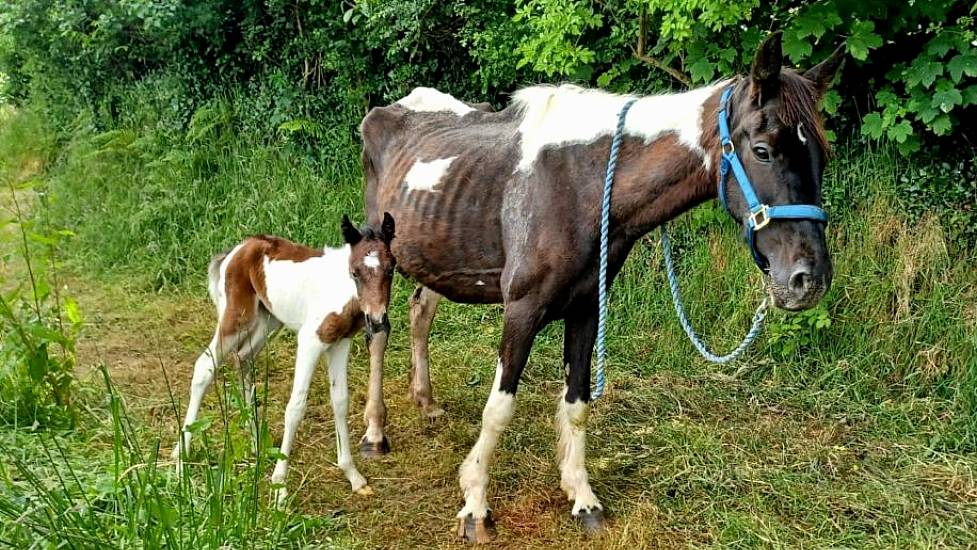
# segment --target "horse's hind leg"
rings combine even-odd
[[[257,452],[258,442],[257,404],[254,380],[254,375],[256,359],[271,335],[281,327],[281,323],[266,310],[259,306],[257,320],[253,328],[238,346],[238,351],[233,356],[240,378],[243,406],[247,408],[252,435],[252,449]]]
[[[210,343],[203,353],[199,356],[195,363],[191,385],[191,393],[184,421],[181,427],[181,434],[177,443],[172,452],[172,458],[176,463],[178,471],[182,466],[182,459],[189,446],[191,438],[191,432],[187,429],[196,421],[203,397],[213,381],[215,370],[230,353],[235,353],[245,330],[238,330],[227,332],[219,325]]]
[[[556,422],[558,433],[557,455],[561,474],[561,486],[569,500],[573,501],[572,515],[586,529],[592,531],[601,529],[604,524],[603,507],[591,489],[585,463],[586,425],[589,411],[591,356],[596,338],[597,315],[595,307],[584,307],[565,319],[564,346],[565,388],[557,407]]]
[[[435,402],[431,385],[429,369],[429,356],[428,345],[431,327],[441,295],[426,287],[418,285],[411,298],[410,309],[412,356],[411,378],[410,385],[410,396],[414,403],[421,408],[426,416],[433,418],[443,414],[443,409]]]

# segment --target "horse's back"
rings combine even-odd
[[[422,89],[391,105],[371,109],[362,124],[367,219],[374,224],[389,211],[397,221],[397,237],[391,245],[401,271],[455,301],[470,302],[501,302],[499,275],[504,265],[500,212],[506,186],[513,173],[517,135],[515,121],[508,115],[491,111],[488,104],[470,105],[434,90]]]

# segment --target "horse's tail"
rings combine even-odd
[[[222,264],[232,250],[229,249],[214,255],[209,264],[208,271],[208,292],[215,306],[219,305],[218,301],[220,292],[220,269]]]

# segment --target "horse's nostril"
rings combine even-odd
[[[800,268],[791,275],[788,285],[793,294],[803,296],[808,292],[812,285],[813,280],[811,275],[807,268]]]

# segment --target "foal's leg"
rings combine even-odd
[[[288,467],[288,460],[291,454],[296,433],[304,417],[307,405],[308,393],[318,360],[325,348],[325,344],[320,341],[314,327],[310,330],[304,329],[299,332],[294,380],[291,395],[286,407],[284,432],[280,451],[284,458],[280,458],[277,462],[271,478],[273,484],[281,486],[275,491],[276,504],[280,507],[284,506],[287,496],[287,491],[285,483]]]
[[[251,429],[253,451],[257,452],[258,437],[257,404],[254,380],[255,361],[269,338],[273,334],[281,327],[281,323],[265,310],[260,309],[255,327],[240,344],[238,352],[234,355],[235,361],[240,377],[243,403],[249,410],[249,421]]]
[[[565,319],[564,353],[565,387],[557,407],[556,422],[559,437],[557,451],[561,475],[561,487],[573,503],[572,514],[586,529],[593,531],[602,528],[604,524],[603,508],[591,489],[585,463],[586,429],[590,397],[590,382],[591,356],[596,336],[597,317],[595,309],[587,308]]]
[[[178,473],[182,468],[182,458],[189,446],[192,434],[186,429],[196,421],[202,400],[207,390],[213,381],[215,369],[219,366],[227,355],[236,351],[242,336],[248,330],[239,330],[225,334],[221,326],[218,326],[210,343],[206,349],[196,360],[191,385],[191,393],[184,421],[182,425],[180,437],[171,454],[172,458],[176,463]]]
[[[431,327],[441,295],[426,287],[418,285],[411,298],[410,309],[412,356],[410,391],[410,396],[416,405],[420,407],[426,416],[433,418],[443,414],[443,409],[437,405],[433,397],[429,371],[429,355],[428,346]]]
[[[386,421],[386,409],[383,399],[383,374],[384,358],[389,332],[385,330],[368,335],[366,339],[370,357],[370,370],[367,399],[364,411],[364,419],[367,426],[366,432],[360,443],[361,455],[374,458],[390,452],[389,443],[384,433],[384,429]]]
[[[348,413],[348,395],[347,366],[351,340],[345,337],[331,345],[327,351],[331,402],[333,410],[336,435],[337,457],[337,465],[344,473],[351,484],[353,491],[363,495],[373,494],[365,479],[356,468],[352,458],[347,417]]]
[[[486,491],[489,479],[488,472],[499,437],[512,418],[519,379],[524,368],[535,336],[540,327],[538,308],[525,302],[514,302],[506,305],[503,333],[495,379],[483,412],[481,433],[476,443],[459,469],[459,481],[465,497],[465,505],[458,513],[458,535],[473,542],[482,543],[489,542],[494,535],[492,528],[493,524],[488,504]]]

